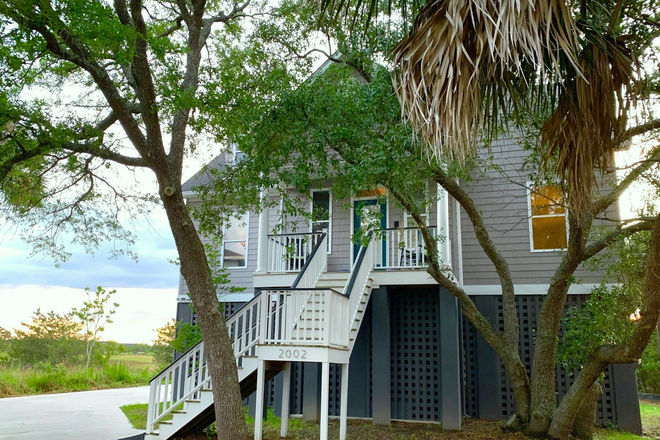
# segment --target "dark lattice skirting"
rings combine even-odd
[[[513,393],[503,365],[497,360],[497,369],[490,374],[479,370],[479,362],[486,354],[479,351],[483,344],[478,344],[476,339],[481,339],[472,325],[464,317],[462,321],[463,345],[464,394],[464,414],[474,417],[484,417],[484,413],[490,413],[493,405],[497,405],[499,418],[508,418],[515,412],[515,406]],[[523,295],[515,297],[520,325],[520,354],[529,374],[531,368],[534,350],[533,344],[537,321],[544,295]],[[603,395],[598,404],[597,424],[602,425],[608,422],[617,423],[616,405],[611,377],[613,368],[611,365],[606,371],[603,383]],[[480,312],[496,323],[500,331],[504,329],[501,296],[490,296],[488,297],[472,297],[477,303]],[[558,366],[556,370],[556,390],[559,400],[563,397],[574,381],[574,376]],[[498,384],[498,393],[490,396],[479,396],[479,380],[486,381],[495,380]],[[572,307],[581,307],[586,301],[589,295],[569,295],[563,312]]]

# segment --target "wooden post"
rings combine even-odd
[[[268,236],[269,214],[269,208],[264,206],[259,215],[258,242],[257,255],[258,253],[257,262],[257,266],[256,273],[260,274],[264,274],[268,272]],[[262,190],[261,195],[262,199],[266,197],[266,190]]]
[[[265,360],[258,360],[257,375],[256,400],[255,409],[255,415],[254,440],[262,440],[263,425],[264,407],[265,370]]]
[[[283,374],[282,391],[281,421],[281,426],[280,437],[286,437],[288,432],[288,424],[290,404],[290,387],[291,373],[292,367],[291,362],[287,362],[286,367]]]
[[[341,377],[340,411],[340,431],[339,440],[346,440],[347,430],[347,420],[348,398],[348,385],[349,367],[349,363],[345,364],[342,364]]]
[[[321,397],[321,405],[320,436],[320,440],[328,440],[328,429],[329,407],[329,362],[323,362],[322,365]]]

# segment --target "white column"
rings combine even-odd
[[[329,362],[323,362],[322,365],[321,396],[321,403],[320,426],[320,440],[328,440],[328,430],[329,408]]]
[[[257,268],[255,273],[263,274],[267,273],[268,265],[268,237],[269,215],[269,208],[265,205],[259,215],[258,242],[258,250]],[[267,196],[267,190],[262,190],[261,195],[263,201]]]
[[[444,236],[443,241],[438,244],[438,256],[440,261],[444,264],[449,264],[451,259],[449,241],[449,226],[448,193],[439,185],[437,185],[438,198],[437,205],[437,215],[438,235]]]
[[[254,440],[262,440],[263,424],[263,419],[265,378],[265,360],[258,360],[257,375],[256,400],[255,415]]]
[[[349,364],[342,364],[341,377],[341,383],[340,406],[340,431],[339,440],[346,440],[347,430],[347,419],[348,397],[348,386]]]
[[[283,375],[282,394],[281,417],[281,426],[280,437],[286,437],[288,432],[288,425],[290,402],[290,390],[291,368],[291,363],[287,361],[286,366]]]

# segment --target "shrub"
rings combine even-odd
[[[105,376],[112,382],[126,382],[131,383],[133,380],[133,375],[125,364],[121,363],[113,363],[105,366],[103,370]]]

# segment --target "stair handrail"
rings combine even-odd
[[[292,289],[296,289],[302,281],[307,281],[314,278],[313,285],[300,286],[304,288],[313,287],[327,267],[327,252],[321,252],[318,258],[315,258],[320,247],[327,247],[326,243],[327,233],[323,232],[321,235],[319,240],[313,248],[301,270],[298,274],[291,287]],[[315,272],[308,272],[311,266]],[[306,278],[311,273],[313,276]],[[310,283],[302,283],[306,285]]]
[[[210,376],[206,367],[206,358],[204,354],[204,341],[200,340],[170,364],[150,379],[150,394],[147,421],[147,433],[153,432],[155,424],[178,407],[181,403],[190,398],[206,386],[210,389]],[[232,341],[235,357],[237,361],[259,343],[263,329],[259,327],[262,318],[261,301],[261,292],[258,292],[252,299],[241,306],[225,321],[229,331],[233,325],[239,326],[238,319],[243,318],[243,324],[239,334],[235,334]],[[310,283],[313,288],[327,266],[327,252],[318,252],[318,249],[326,245],[327,234],[322,233],[291,288]],[[247,337],[248,341],[239,348],[235,345]],[[252,308],[252,313],[249,313],[249,324],[246,324],[249,310],[245,308]],[[298,316],[305,312],[303,307]],[[165,380],[164,387],[159,386]],[[161,387],[164,394],[161,398]],[[168,387],[171,380],[172,388]],[[255,313],[254,306],[258,306]],[[249,337],[252,332],[252,338]]]
[[[349,298],[348,312],[350,317],[347,328],[347,337],[349,341],[349,350],[351,353],[356,339],[351,340],[348,337],[359,312],[361,294],[368,284],[374,265],[374,257],[375,249],[372,247],[378,240],[373,239],[373,231],[370,231],[367,236],[369,240],[367,244],[361,247],[343,293]]]
[[[368,272],[370,273],[373,266],[373,250],[371,246],[377,240],[373,240],[373,231],[369,231],[367,235],[368,240],[368,244],[361,246],[349,276],[344,293],[346,296],[350,297],[356,283],[365,259],[370,260],[365,263],[371,266]]]

